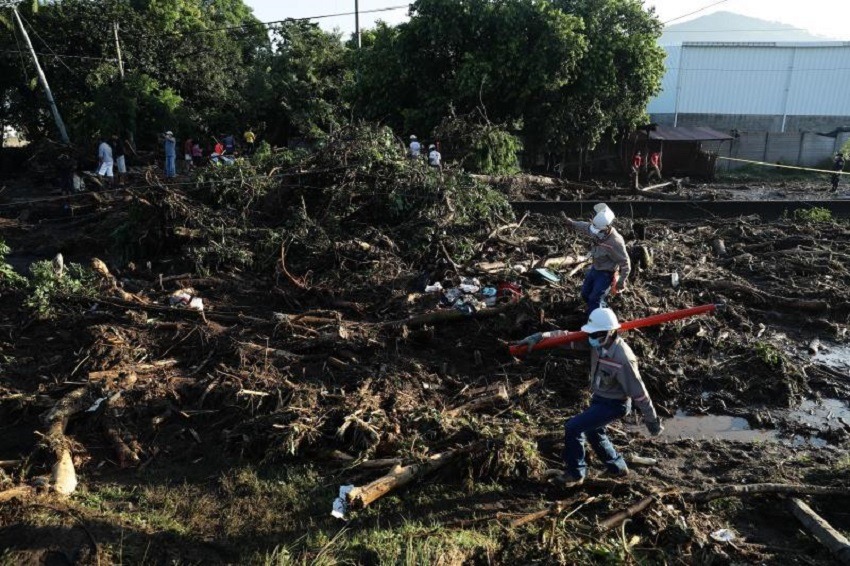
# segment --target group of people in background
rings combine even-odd
[[[442,169],[442,157],[438,146],[439,142],[436,142],[428,145],[427,161],[430,166],[438,169]],[[422,158],[422,147],[416,135],[411,135],[408,150],[408,156],[412,159],[417,160]]]
[[[646,182],[650,185],[653,181],[662,182],[662,156],[660,151],[654,150],[646,150],[642,153],[639,149],[633,153],[630,177],[630,186],[636,190],[640,189],[640,179],[642,174],[645,175]]]
[[[190,137],[184,140],[182,145],[184,168],[184,173],[189,173],[193,168],[203,166],[206,157],[212,165],[232,164],[241,150],[241,155],[250,156],[255,153],[257,136],[249,126],[243,134],[241,145],[237,144],[236,137],[232,134],[221,134],[217,137],[212,137],[212,141],[205,149],[199,139]],[[135,154],[135,149],[130,140],[120,138],[116,133],[109,137],[101,136],[98,143],[97,156],[97,173],[102,185],[115,186],[123,186],[127,173],[126,154],[128,150]],[[166,178],[174,178],[177,174],[178,140],[170,129],[160,136],[164,154],[164,172]]]

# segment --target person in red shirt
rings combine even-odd
[[[658,182],[662,182],[661,165],[661,154],[657,151],[653,151],[649,157],[649,172],[647,178],[647,182],[651,182],[653,179],[657,178]]]
[[[632,159],[631,172],[631,184],[634,190],[638,190],[640,188],[639,181],[639,176],[641,167],[643,162],[643,158],[640,151],[635,151]]]

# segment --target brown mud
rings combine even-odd
[[[0,491],[26,485],[27,493],[0,503],[0,556],[7,563],[413,563],[758,562],[782,564],[830,563],[830,553],[802,530],[781,494],[751,494],[700,501],[690,494],[721,486],[773,483],[850,488],[850,373],[847,349],[850,228],[846,223],[803,219],[764,223],[756,217],[683,224],[657,221],[618,224],[633,252],[635,269],[629,289],[611,300],[622,320],[703,304],[725,303],[720,313],[627,333],[656,406],[669,425],[664,435],[650,440],[635,415],[612,427],[614,444],[628,456],[655,459],[620,481],[598,478],[602,471],[592,460],[592,479],[579,490],[566,491],[540,477],[545,468],[558,467],[562,421],[586,406],[587,357],[556,350],[513,360],[505,345],[537,330],[579,327],[585,315],[578,293],[583,270],[562,264],[559,284],[546,284],[510,267],[555,256],[580,257],[588,246],[554,218],[531,216],[481,234],[471,260],[455,261],[465,251],[444,241],[432,279],[458,284],[460,272],[490,284],[509,279],[524,286],[521,300],[475,316],[418,317],[439,309],[436,296],[410,290],[424,267],[403,254],[388,233],[362,232],[333,243],[334,254],[311,257],[308,247],[286,254],[286,246],[271,247],[272,267],[260,273],[234,267],[228,258],[253,237],[250,227],[203,245],[204,261],[219,253],[220,269],[198,269],[196,242],[214,219],[227,227],[237,209],[211,214],[198,191],[157,188],[78,199],[71,217],[55,202],[1,208],[3,238],[13,251],[9,261],[18,269],[61,250],[67,262],[103,258],[110,272],[85,292],[63,295],[43,314],[25,306],[28,290],[8,289],[1,295],[0,461],[19,461],[0,468]],[[379,458],[421,464],[434,454],[473,445],[479,448],[339,521],[329,515],[340,484],[363,485],[389,471],[361,466]],[[83,387],[87,407],[106,397],[96,409],[75,414],[65,430],[80,486],[66,499],[46,489],[54,457],[46,442],[44,416],[61,398]],[[810,495],[811,506],[846,535],[850,530],[847,495]],[[205,302],[204,314],[168,306],[171,293],[188,288]],[[612,530],[600,531],[602,521],[651,495],[652,504]],[[512,521],[562,500],[563,509],[516,527]],[[736,533],[732,542],[718,542],[709,535],[724,528]],[[508,399],[477,403],[503,385]],[[475,268],[483,262],[507,266],[487,274]],[[698,416],[724,419],[690,427]],[[3,195],[7,204],[22,195],[13,190]],[[52,196],[48,191],[27,191],[27,197]],[[128,262],[116,248],[139,259]]]

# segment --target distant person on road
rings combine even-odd
[[[437,149],[436,145],[432,144],[429,147],[428,161],[430,166],[438,169],[442,169],[441,158],[441,154]]]
[[[588,271],[581,289],[581,296],[587,304],[588,315],[601,306],[600,302],[608,290],[626,291],[626,282],[631,270],[631,262],[626,247],[624,239],[612,225],[615,216],[612,210],[603,202],[594,207],[595,215],[590,222],[575,221],[567,217],[568,227],[587,235],[593,240],[589,255],[592,261],[591,267]]]
[[[832,191],[837,191],[841,175],[840,172],[842,172],[844,168],[845,164],[845,159],[843,153],[837,153],[834,160],[833,170],[837,172],[832,175],[831,179],[832,185]]]
[[[176,140],[172,131],[167,131],[164,136],[165,168],[165,172],[166,178],[172,178],[176,177]]]
[[[416,135],[410,135],[409,155],[410,159],[418,159],[421,154],[421,145],[418,140]]]
[[[621,326],[614,312],[608,308],[599,308],[590,313],[588,322],[580,329],[588,334],[587,343],[572,342],[570,346],[576,349],[590,348],[591,352],[590,386],[592,394],[590,407],[565,422],[564,449],[562,455],[565,467],[564,474],[554,470],[547,472],[547,476],[556,476],[566,488],[583,484],[587,474],[584,441],[588,442],[606,469],[605,475],[609,477],[623,477],[629,474],[628,466],[609,439],[606,428],[608,424],[629,414],[633,403],[640,409],[647,429],[652,436],[657,436],[664,430],[640,374],[637,358],[627,343],[616,332]],[[532,334],[516,344],[527,346],[527,352],[531,352],[541,340],[565,334],[561,329],[550,332]]]
[[[114,181],[114,165],[112,148],[105,137],[101,137],[98,149],[98,176],[103,186],[104,178],[108,179],[110,186]]]
[[[636,191],[640,189],[639,179],[640,171],[642,167],[643,158],[639,150],[635,152],[632,158],[631,171],[631,178],[630,180],[632,188]]]
[[[250,156],[254,154],[255,150],[256,136],[250,127],[249,126],[242,136],[246,145],[246,155]]]
[[[647,178],[647,183],[650,185],[655,178],[658,182],[662,182],[661,163],[661,153],[657,151],[653,151],[649,156],[648,160],[650,169]]]

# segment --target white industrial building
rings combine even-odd
[[[850,136],[840,130],[850,126],[850,42],[747,43],[687,42],[680,45],[663,46],[667,53],[666,70],[661,93],[651,101],[647,109],[653,122],[670,126],[699,126],[732,133],[740,137],[736,149],[739,157],[811,165],[824,160]],[[816,135],[833,132],[832,136]]]

